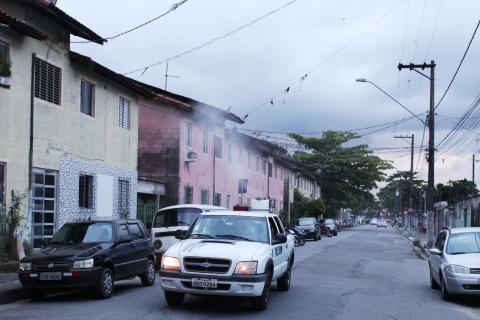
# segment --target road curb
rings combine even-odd
[[[413,250],[424,260],[428,260],[428,254],[425,247],[422,244],[420,240],[413,237],[408,237],[410,236],[405,235],[399,230],[397,228],[397,230],[405,239],[409,241],[412,245]]]

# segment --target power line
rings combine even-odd
[[[384,19],[399,7],[407,0],[402,0],[394,6],[372,24],[360,32],[353,38],[349,41],[340,46],[339,48],[324,58],[322,61],[307,72],[302,75],[299,80],[293,82],[284,89],[276,94],[272,97],[255,107],[244,116],[242,120],[247,120],[248,116],[257,111],[263,107],[268,104],[273,105],[275,99],[284,94],[288,94],[295,85],[303,83],[307,78],[310,75],[323,65],[350,45],[359,39],[367,33],[372,28],[380,23]]]
[[[126,75],[142,71],[141,76],[150,68],[158,66],[170,61],[181,57],[204,48],[214,43],[238,32],[278,12],[285,8],[290,6],[300,0],[291,0],[285,4],[263,15],[224,34],[214,38],[199,45],[175,55],[155,63],[124,73]]]
[[[179,2],[172,5],[169,10],[162,14],[139,25],[115,35],[108,37],[105,38],[105,40],[112,40],[141,28],[161,18],[174,11],[188,1],[189,0],[183,0]],[[69,43],[91,43],[91,41],[72,41]]]
[[[436,110],[443,100],[449,90],[459,71],[468,52],[473,41],[477,31],[480,25],[480,18],[473,33],[467,47],[453,76],[450,82],[442,96],[434,109],[435,110]]]
[[[426,133],[427,122],[425,118],[425,121],[423,131],[421,143],[420,147],[420,151],[425,147],[424,145],[425,131]],[[415,171],[417,171],[419,163],[421,158],[422,152],[420,152],[419,153],[418,157]]]

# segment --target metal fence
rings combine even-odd
[[[154,201],[145,201],[141,199],[137,199],[137,219],[141,220],[145,225],[146,227],[150,229],[152,224],[153,217],[156,211],[156,205]]]

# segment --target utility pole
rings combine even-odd
[[[408,199],[408,205],[409,209],[413,207],[413,173],[414,151],[414,134],[406,136],[394,136],[394,138],[407,139],[407,138],[411,139],[411,156],[409,178]],[[411,235],[410,217],[408,215],[408,209],[407,211],[407,215],[406,219],[408,228],[408,234]]]
[[[425,63],[421,64],[415,64],[411,63],[406,65],[399,63],[397,68],[400,70],[407,68],[416,72],[430,80],[430,103],[428,117],[429,136],[428,153],[428,184],[426,198],[426,205],[428,221],[427,236],[427,247],[432,247],[434,240],[434,235],[433,231],[434,225],[434,200],[435,192],[434,177],[435,147],[434,143],[435,121],[435,116],[434,93],[435,71],[436,64],[432,59],[430,64]],[[430,76],[428,76],[416,69],[423,69],[428,68],[430,69]]]

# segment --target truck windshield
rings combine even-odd
[[[80,223],[66,224],[61,227],[59,231],[55,234],[50,242],[52,244],[69,244],[90,243],[113,242],[112,223],[108,222],[102,222],[100,223]]]
[[[241,216],[219,215],[201,215],[189,231],[188,238],[193,239],[224,239],[244,241],[250,241],[268,243],[268,232],[266,219],[261,217]]]
[[[178,208],[174,209],[169,209],[160,211],[155,215],[153,223],[153,228],[171,227],[182,226],[190,226],[200,214],[203,210],[196,208]]]

